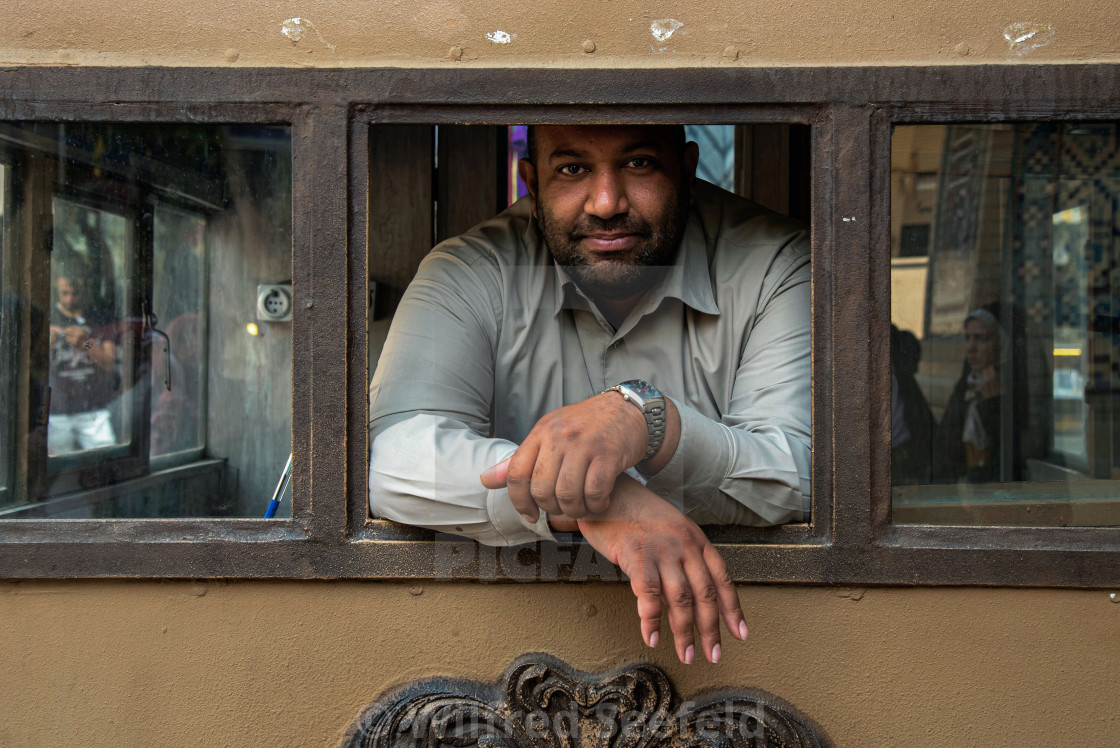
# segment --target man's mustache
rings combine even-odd
[[[600,233],[625,233],[648,237],[653,233],[649,224],[642,219],[632,215],[621,215],[606,219],[585,214],[578,220],[569,234],[573,240],[579,240],[589,235]]]

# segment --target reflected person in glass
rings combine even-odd
[[[109,405],[119,388],[119,379],[116,369],[116,344],[105,335],[111,321],[106,316],[86,307],[84,296],[87,271],[80,257],[75,256],[55,265],[53,284],[55,300],[50,313],[50,368],[51,400],[48,427],[48,450],[51,456],[113,445],[116,441]]]
[[[964,369],[952,392],[938,431],[935,459],[935,482],[985,483],[1022,479],[1022,464],[1019,433],[1027,426],[1026,378],[1016,375],[1011,400],[1003,397],[1003,372],[1013,348],[1012,336],[1000,318],[999,303],[990,303],[969,313],[964,322],[965,352]],[[1014,437],[1009,471],[1005,474],[1002,463],[1001,416],[1003,407],[1012,407]]]

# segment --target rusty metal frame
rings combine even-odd
[[[646,122],[777,122],[810,124],[812,140],[814,415],[813,522],[776,529],[722,529],[715,538],[736,579],[744,582],[1104,587],[1120,584],[1120,528],[903,527],[890,524],[889,375],[885,365],[889,316],[889,140],[892,123],[1120,118],[1120,64],[917,67],[731,68],[653,70],[399,69],[0,68],[0,120],[289,123],[292,127],[293,189],[293,514],[286,520],[15,520],[0,522],[0,578],[487,578],[483,556],[458,564],[450,574],[435,561],[445,549],[475,548],[472,543],[437,543],[429,533],[366,518],[366,196],[369,123]],[[519,552],[537,574],[493,578],[573,578],[571,562],[546,571],[544,548]]]

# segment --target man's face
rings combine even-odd
[[[80,311],[81,307],[81,301],[80,284],[76,283],[71,283],[67,278],[58,278],[56,284],[56,289],[60,307],[66,312],[70,313]]]
[[[631,126],[536,126],[536,165],[522,159],[518,169],[532,196],[533,211],[554,261],[569,268],[579,285],[590,295],[624,300],[643,291],[664,268],[673,262],[685,226],[692,196],[698,148],[690,142],[682,154],[670,128]]]

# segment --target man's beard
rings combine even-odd
[[[690,208],[690,197],[687,190],[679,189],[671,197],[673,207],[657,226],[632,213],[605,219],[584,213],[569,231],[553,222],[547,202],[538,199],[537,221],[547,246],[557,264],[567,267],[578,286],[590,296],[611,299],[627,299],[651,287],[664,275],[675,259],[687,221]],[[608,259],[592,262],[581,252],[580,241],[586,236],[598,232],[620,232],[633,233],[639,237],[639,245],[620,260]]]

